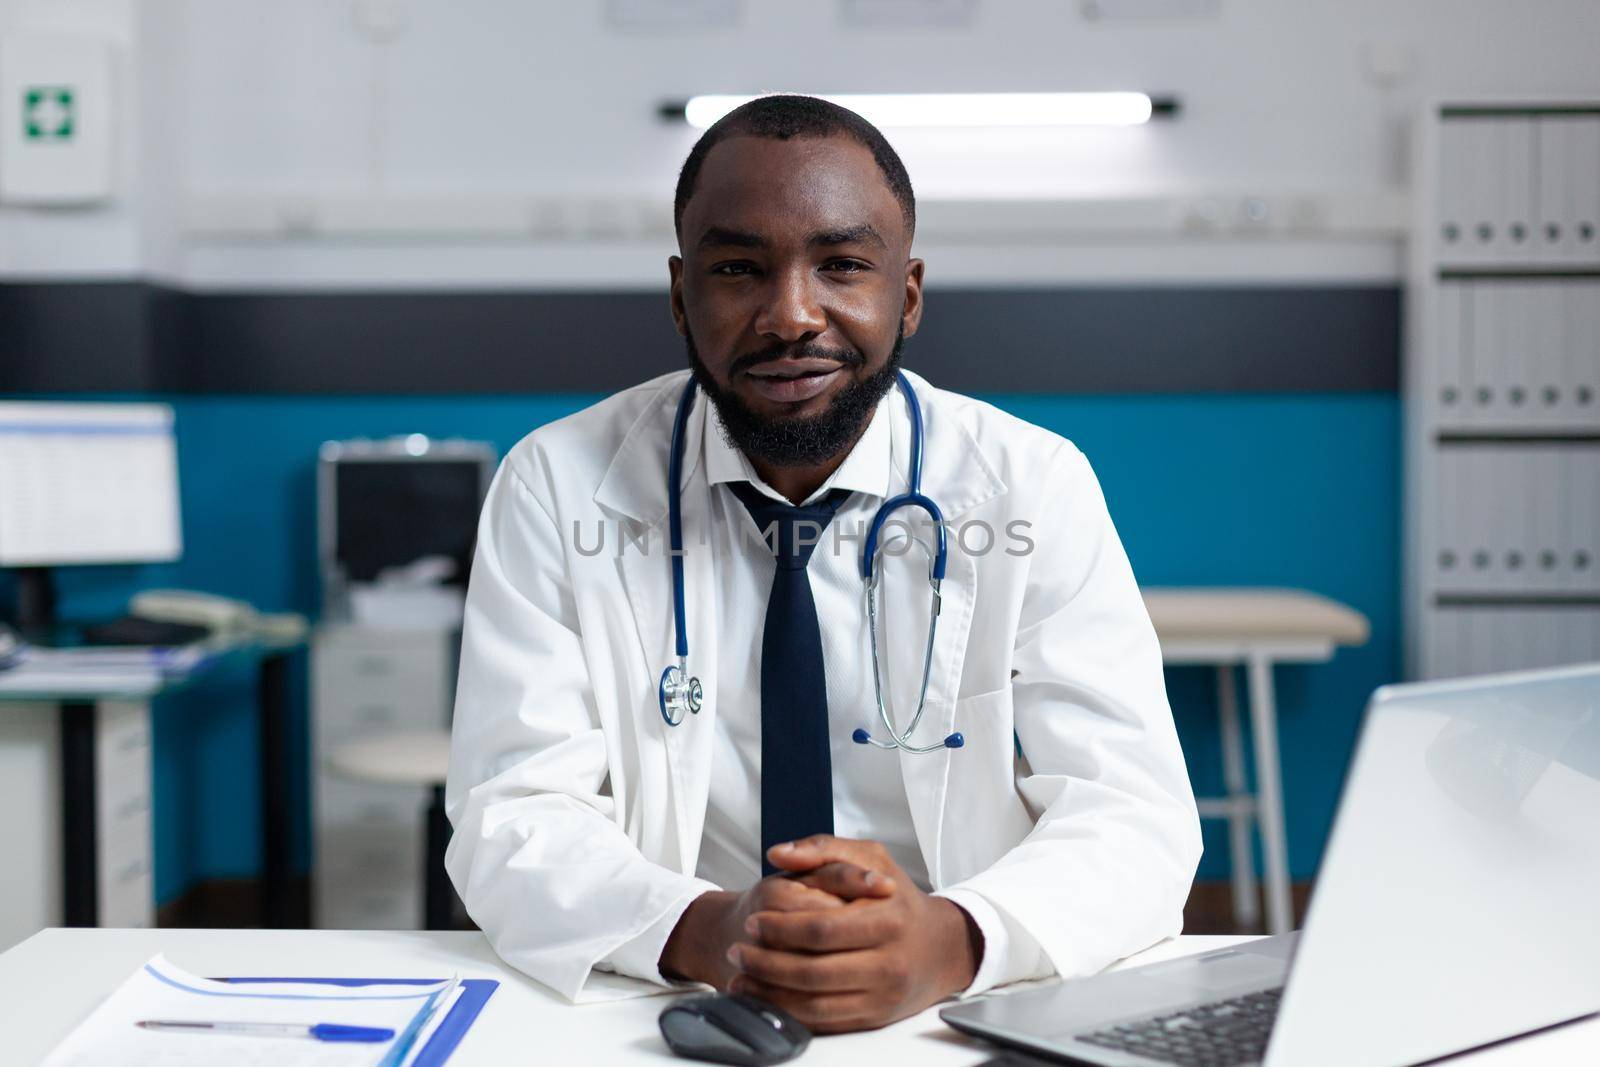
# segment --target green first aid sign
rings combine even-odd
[[[75,106],[73,89],[63,86],[30,86],[23,90],[23,133],[27,141],[71,141],[75,126]]]

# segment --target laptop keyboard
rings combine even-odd
[[[1281,987],[1188,1008],[1182,1011],[1107,1028],[1087,1034],[1074,1035],[1074,1040],[1109,1049],[1113,1049],[1184,1067],[1228,1067],[1259,1062],[1263,1057],[1282,992]]]

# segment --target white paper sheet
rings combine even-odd
[[[439,1003],[400,1062],[412,1060],[460,993],[449,981],[427,986],[389,984],[351,987],[297,983],[226,983],[195,977],[156,955],[112,994],[47,1058],[43,1067],[101,1067],[112,1062],[122,1067],[211,1067],[222,1063],[246,1067],[372,1067],[396,1062],[397,1043],[417,1016],[432,1003]],[[142,1020],[264,1022],[314,1025],[322,1022],[393,1029],[397,1038],[381,1043],[329,1043],[306,1038],[261,1037],[147,1030],[134,1024]]]

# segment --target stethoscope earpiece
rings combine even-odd
[[[879,741],[860,727],[851,734],[855,743],[919,753],[964,747],[964,735],[954,731],[936,745],[918,746],[910,741],[923,713],[930,678],[940,603],[940,588],[946,572],[947,536],[938,504],[922,494],[923,426],[920,405],[906,376],[897,373],[897,383],[906,400],[912,423],[908,491],[884,502],[873,517],[862,548],[861,573],[865,584],[875,692],[880,719],[892,741]],[[874,570],[882,528],[894,512],[907,506],[924,511],[933,522],[935,547],[929,554],[929,579],[932,601],[922,679],[916,709],[906,730],[897,730],[885,703],[877,636],[877,589],[881,581],[881,570]],[[699,712],[703,697],[700,680],[688,673],[685,613],[681,511],[681,480],[685,432],[696,384],[692,375],[681,393],[674,421],[668,471],[668,514],[677,662],[664,670],[657,689],[661,715],[669,726],[679,726],[687,715]]]

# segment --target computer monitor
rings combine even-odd
[[[496,463],[495,449],[484,442],[430,439],[420,434],[389,439],[328,442],[322,446],[319,464],[319,553],[323,569],[325,609],[332,615],[343,615],[350,587],[372,583],[384,570],[405,566],[425,557],[445,557],[455,564],[446,584],[464,588],[469,574],[481,506]]]
[[[22,579],[19,616],[25,625],[47,622],[50,612],[47,567],[66,565],[174,561],[182,552],[176,443],[172,407],[161,404],[76,403],[0,401],[0,567],[17,568]]]

